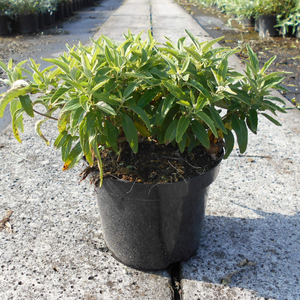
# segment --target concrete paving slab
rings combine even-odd
[[[166,271],[154,272],[143,272],[131,269],[116,261],[106,247],[102,234],[95,192],[88,182],[79,183],[79,176],[81,165],[67,172],[62,172],[62,163],[59,152],[54,150],[52,146],[48,147],[35,135],[33,119],[25,119],[25,133],[21,135],[23,144],[16,142],[11,131],[5,131],[0,137],[0,220],[5,217],[8,210],[14,211],[9,222],[12,230],[8,227],[0,232],[0,266],[1,270],[0,279],[0,293],[3,299],[110,299],[172,299],[172,292],[170,288],[170,276]],[[53,145],[55,128],[54,123],[44,133]]]

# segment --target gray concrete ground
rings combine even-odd
[[[9,223],[13,228],[8,227],[0,232],[0,290],[3,299],[175,299],[168,271],[150,272],[137,271],[123,265],[115,260],[107,249],[101,233],[101,226],[93,188],[86,182],[79,182],[80,165],[71,171],[61,172],[62,164],[59,154],[36,137],[32,120],[26,119],[25,132],[22,136],[24,144],[18,144],[9,129],[0,135],[0,220],[5,216],[7,210],[13,211]],[[197,254],[186,262],[181,262],[179,275],[180,295],[182,300],[211,299],[300,299],[300,238],[299,223],[300,215],[299,168],[300,112],[292,108],[287,114],[280,115],[282,127],[277,127],[261,118],[257,136],[249,135],[249,148],[245,154],[240,155],[237,146],[230,158],[222,163],[220,174],[211,187],[201,244]],[[152,27],[155,38],[162,41],[164,34],[174,40],[184,35],[184,29],[188,29],[203,41],[210,38],[200,25],[172,0],[127,0],[104,24],[96,35],[105,34],[118,40],[129,26],[135,34]],[[48,127],[46,134],[53,143],[55,128]],[[236,57],[230,64],[241,69],[241,62]]]

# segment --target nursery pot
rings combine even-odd
[[[57,7],[56,13],[55,15],[56,21],[59,21],[63,20],[64,16],[64,3],[62,2],[60,2]]]
[[[38,24],[39,30],[43,30],[45,26],[44,15],[43,13],[39,13],[38,16]]]
[[[254,28],[255,26],[255,22],[253,17],[249,17],[251,18],[246,18],[242,19],[242,26],[246,28]]]
[[[9,34],[8,23],[8,19],[6,15],[0,15],[0,35],[7,35]]]
[[[151,184],[135,183],[109,178],[104,178],[102,187],[96,189],[103,233],[107,246],[113,254],[116,259],[128,266],[142,270],[154,270],[165,269],[172,263],[190,258],[198,249],[205,211],[209,185],[216,179],[220,167],[220,163],[202,175],[187,180],[174,183],[158,184]]]
[[[64,2],[64,16],[65,18],[70,16],[70,11],[69,6],[70,8],[69,2]]]
[[[276,15],[267,15],[263,16],[260,16],[258,20],[259,30],[259,36],[263,38],[265,38],[269,36],[271,37],[278,36],[278,30],[275,28],[273,27],[277,24],[277,20]]]
[[[33,33],[35,33],[39,31],[38,20],[38,15],[36,14],[29,14],[27,15],[19,15],[16,22],[16,31],[22,34]]]

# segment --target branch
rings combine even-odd
[[[58,119],[51,116],[49,116],[45,114],[39,112],[34,109],[33,110],[34,112],[40,115],[48,118],[54,120],[58,121]]]

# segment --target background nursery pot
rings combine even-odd
[[[203,174],[188,180],[174,183],[158,184],[151,184],[133,183],[110,178],[104,178],[102,187],[96,189],[103,233],[107,246],[118,260],[131,267],[143,270],[155,270],[167,268],[172,263],[182,260],[188,260],[197,250],[199,245],[208,193],[208,187],[216,178],[219,172],[220,164]]]
[[[283,100],[270,94],[273,88],[284,89],[279,85],[283,79],[282,72],[270,73],[265,72],[276,57],[271,58],[260,70],[257,57],[251,48],[247,46],[249,60],[243,75],[228,67],[228,57],[240,50],[213,46],[219,39],[201,43],[189,32],[185,31],[192,42],[189,46],[185,44],[185,36],[174,43],[167,39],[164,45],[157,44],[149,30],[147,39],[141,40],[142,33],[136,36],[128,32],[123,43],[118,44],[103,35],[90,46],[67,46],[68,52],[57,58],[43,59],[51,65],[43,70],[30,58],[30,71],[23,67],[25,60],[14,66],[12,59],[6,64],[0,61],[0,66],[8,77],[4,82],[12,87],[0,98],[0,117],[4,115],[5,108],[10,104],[14,137],[20,142],[23,129],[23,114],[39,118],[35,128],[38,135],[49,145],[47,138],[42,132],[43,124],[49,120],[57,122],[57,133],[53,146],[61,151],[64,171],[73,167],[84,158],[89,165],[82,173],[83,179],[93,172],[92,178],[97,186],[99,205],[105,238],[108,246],[117,258],[126,264],[139,269],[161,269],[176,261],[188,258],[197,250],[203,219],[208,187],[216,177],[219,169],[219,160],[228,158],[234,147],[235,134],[240,153],[245,153],[248,142],[248,130],[257,133],[259,114],[277,125],[281,124],[266,112],[286,112],[277,103],[286,104]]]

